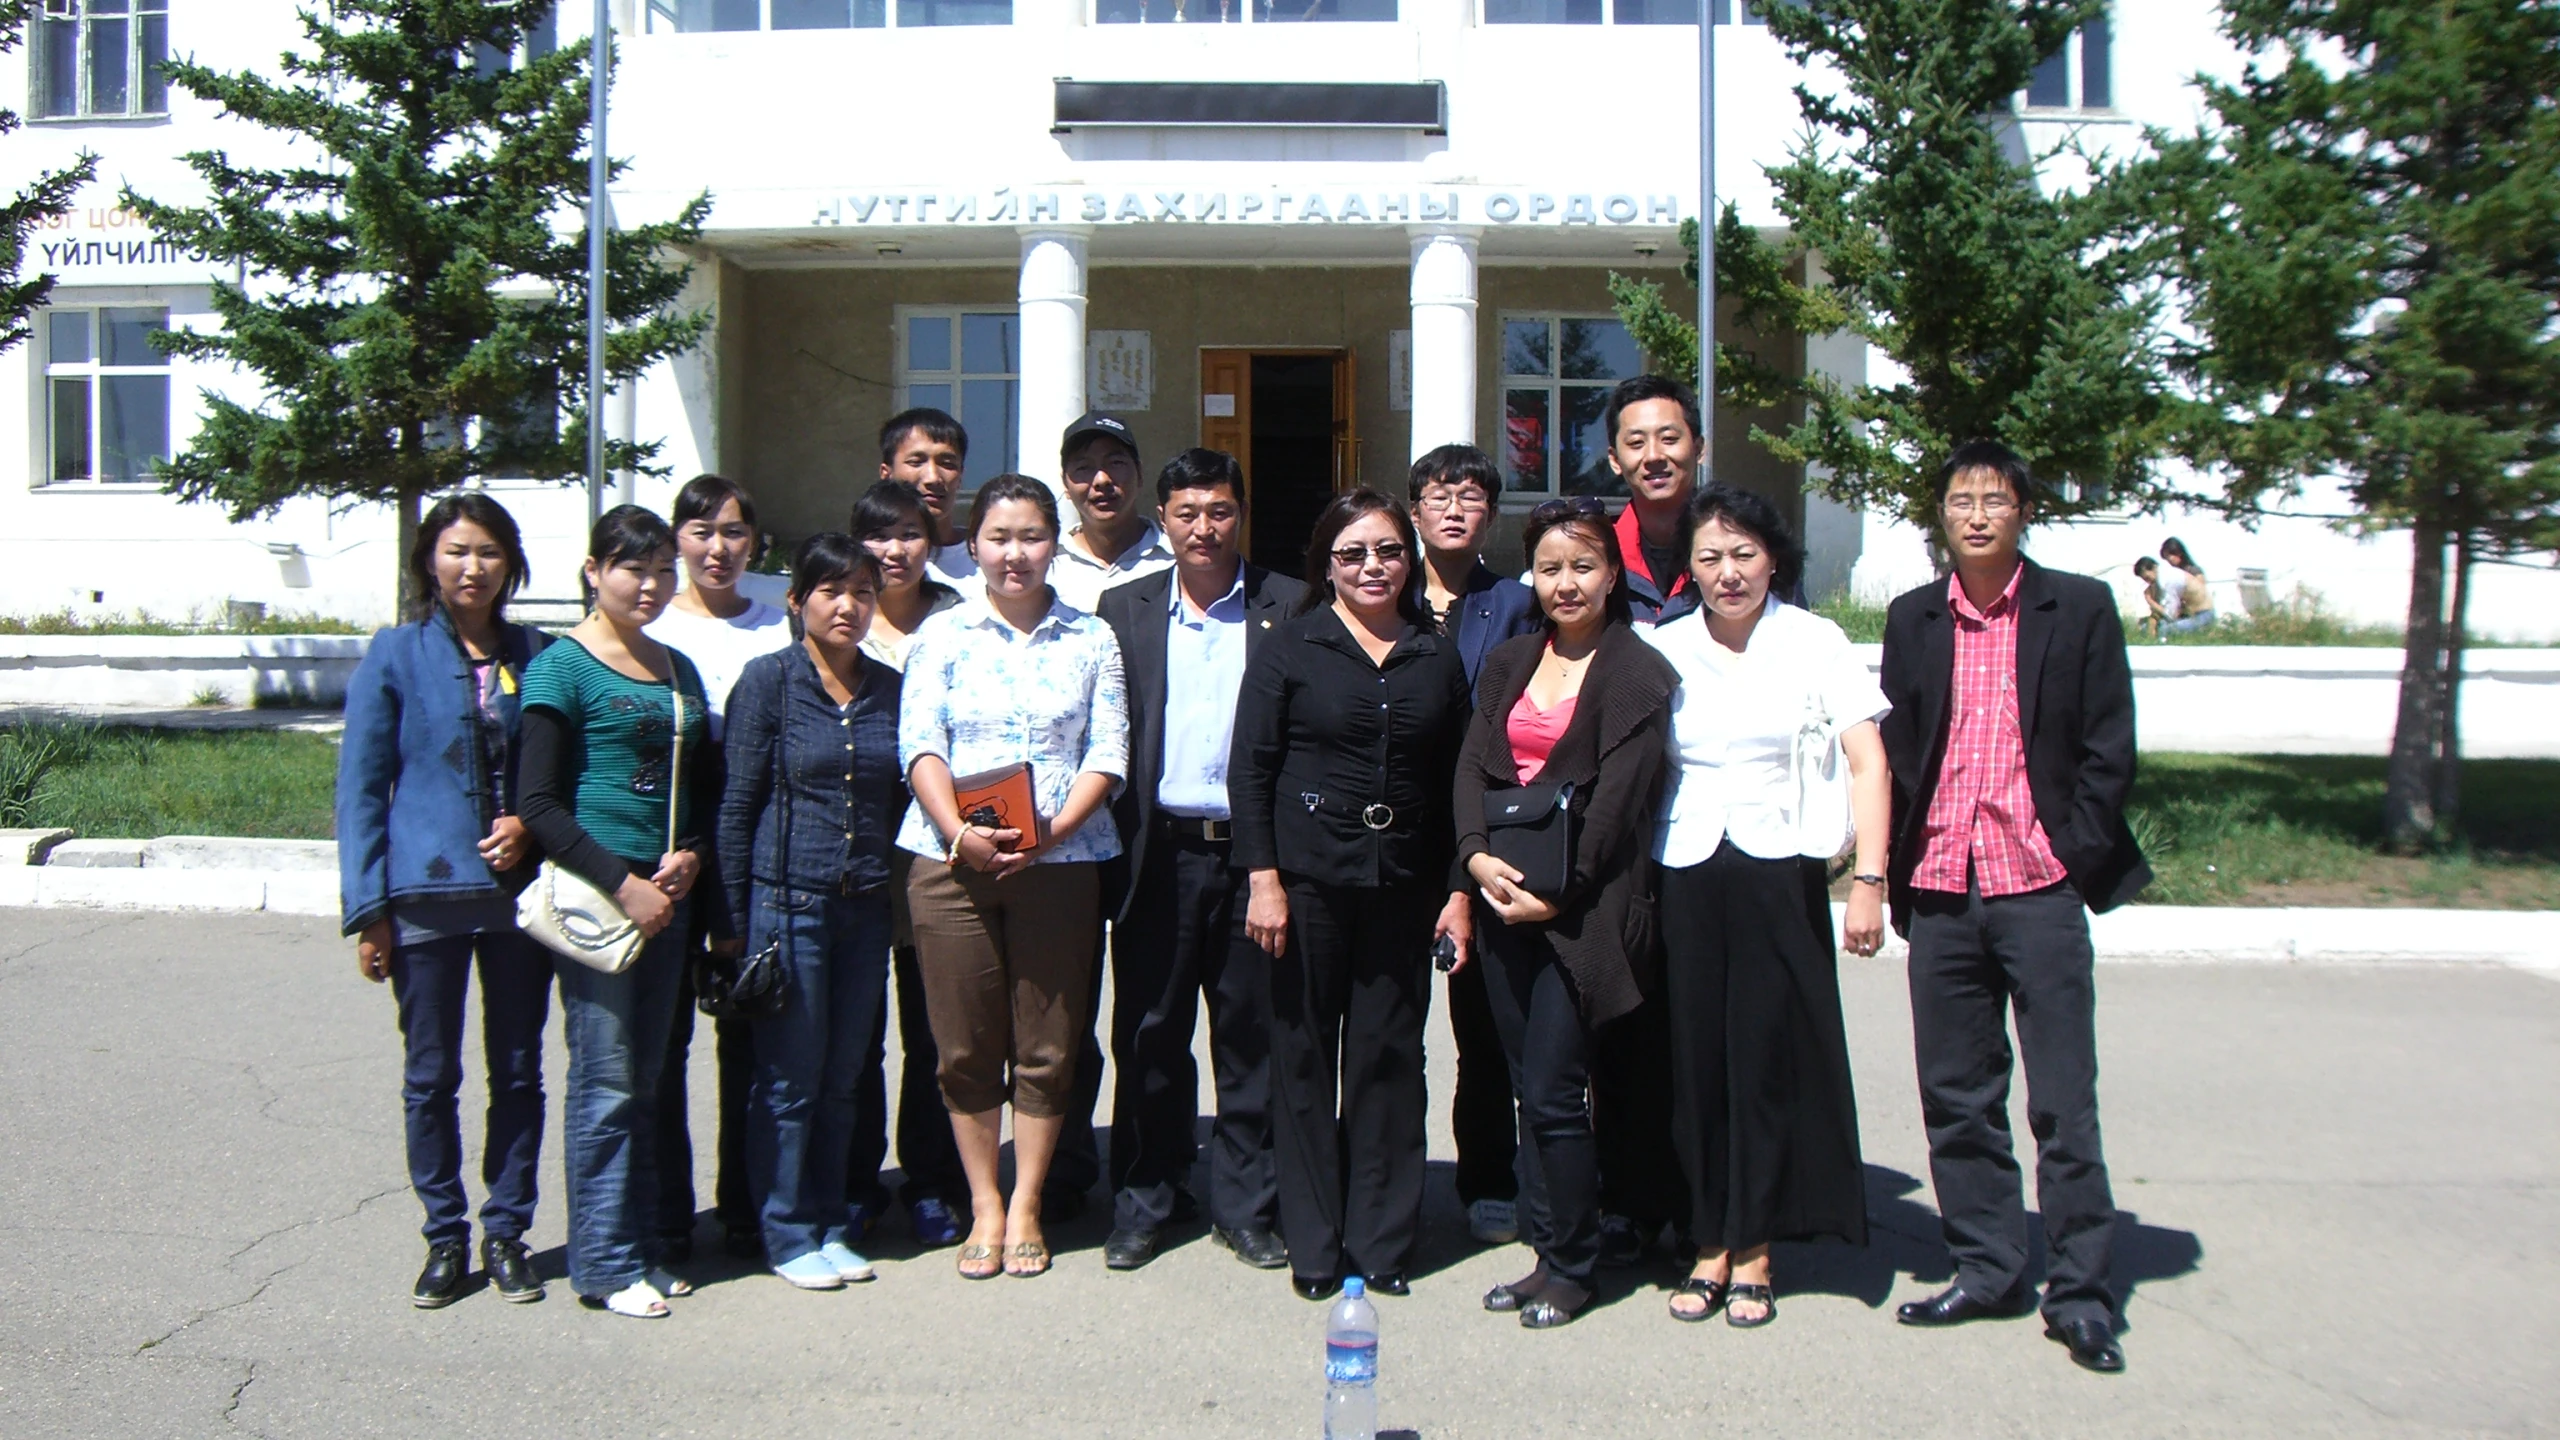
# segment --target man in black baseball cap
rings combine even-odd
[[[1061,602],[1091,613],[1106,588],[1172,567],[1175,559],[1140,498],[1141,464],[1136,440],[1128,424],[1116,416],[1097,411],[1085,414],[1067,428],[1062,441],[1060,474],[1076,515],[1068,521],[1051,568],[1050,582]]]

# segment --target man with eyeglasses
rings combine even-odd
[[[1933,1183],[1956,1276],[1944,1292],[1899,1307],[1901,1323],[1932,1328],[2021,1313],[2030,1306],[2029,1235],[2008,1123],[2011,1012],[2025,1071],[2048,1261],[2042,1305],[2047,1331],[2084,1369],[2113,1374],[2125,1364],[2114,1337],[2117,1303],[2107,1286],[2114,1210],[2098,1125],[2090,912],[2128,903],[2152,877],[2124,817],[2137,759],[2134,699],[2124,634],[2111,588],[2096,579],[2047,570],[2022,556],[2019,541],[2033,514],[2029,467],[2007,446],[1979,440],[1956,447],[1935,479],[1936,503],[1955,574],[1901,595],[1888,610],[1880,677],[1892,709],[1880,725],[1894,784],[1891,858],[1885,879],[1896,929],[1909,938],[1909,989]]]
[[[1480,548],[1491,526],[1501,473],[1491,457],[1473,445],[1449,444],[1431,450],[1413,464],[1408,494],[1424,555],[1425,597],[1439,631],[1456,642],[1471,688],[1486,655],[1504,640],[1535,630],[1542,623],[1534,592],[1517,580],[1497,575],[1481,558]],[[1508,1068],[1486,995],[1483,967],[1471,965],[1448,975],[1447,1000],[1458,1057],[1452,1124],[1457,1154],[1456,1184],[1472,1238],[1483,1244],[1508,1244],[1518,1238],[1517,1121]]]

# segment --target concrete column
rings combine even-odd
[[[1473,227],[1433,227],[1412,226],[1410,276],[1412,397],[1410,458],[1416,459],[1442,444],[1477,442],[1477,255],[1479,230]]]
[[[1023,472],[1044,479],[1057,493],[1063,515],[1068,504],[1058,466],[1058,446],[1067,427],[1086,409],[1086,279],[1089,228],[1071,227],[1022,228],[1018,295],[1020,322],[1019,464]]]

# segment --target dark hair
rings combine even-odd
[[[1683,511],[1678,532],[1679,559],[1686,570],[1695,551],[1695,532],[1710,520],[1719,520],[1757,540],[1775,562],[1768,592],[1782,596],[1795,593],[1804,571],[1805,553],[1802,543],[1770,500],[1755,492],[1720,481],[1695,492]]]
[[[1602,606],[1608,622],[1632,624],[1632,606],[1624,580],[1626,569],[1616,532],[1605,505],[1595,497],[1555,498],[1541,503],[1529,513],[1524,531],[1523,551],[1526,569],[1534,573],[1538,543],[1551,531],[1564,530],[1574,538],[1599,551],[1618,576]]]
[[[1363,487],[1336,495],[1323,509],[1314,522],[1306,557],[1307,590],[1299,609],[1304,614],[1334,599],[1330,570],[1333,544],[1348,526],[1367,514],[1385,514],[1395,527],[1407,552],[1408,580],[1396,603],[1399,615],[1418,627],[1429,628],[1433,622],[1425,601],[1421,551],[1410,513],[1404,502],[1374,489]]]
[[[2159,553],[2161,558],[2166,559],[2170,558],[2169,552],[2174,548],[2177,553],[2174,563],[2182,569],[2192,569],[2200,573],[2202,568],[2181,538],[2173,536],[2163,540]]]
[[[2158,561],[2150,556],[2137,557],[2132,566],[2132,572],[2137,575],[2141,575],[2148,571],[2156,574],[2158,567]]]
[[[1498,499],[1503,489],[1501,473],[1493,458],[1480,448],[1467,444],[1445,444],[1428,452],[1413,462],[1409,475],[1408,502],[1418,502],[1427,486],[1445,485],[1453,489],[1471,483],[1481,488],[1489,500]]]
[[[974,542],[988,512],[995,504],[1008,501],[1026,501],[1035,504],[1054,535],[1062,533],[1056,499],[1046,484],[1034,478],[1016,473],[1006,473],[991,478],[981,486],[972,503],[969,519],[968,538]]]
[[[882,537],[901,522],[913,522],[930,540],[937,532],[919,490],[905,481],[883,480],[874,483],[859,496],[850,514],[849,529],[854,539],[865,540]]]
[[[1243,467],[1236,457],[1226,452],[1202,447],[1195,447],[1178,453],[1161,468],[1156,483],[1156,496],[1159,506],[1168,505],[1175,490],[1225,487],[1240,506],[1245,500]]]
[[[2006,445],[1993,440],[1972,440],[1956,446],[1934,476],[1932,488],[1932,504],[1942,509],[1951,486],[1957,476],[1976,470],[1990,470],[2002,480],[2023,511],[2032,507],[2035,498],[2033,477],[2025,460]]]
[[[1604,408],[1604,434],[1608,444],[1614,447],[1622,411],[1635,404],[1656,399],[1671,399],[1680,406],[1684,420],[1693,436],[1703,435],[1703,420],[1697,395],[1691,387],[1669,377],[1647,374],[1623,380],[1611,390]]]
[[[527,582],[529,569],[517,523],[503,506],[481,491],[463,491],[440,498],[422,517],[407,563],[418,594],[414,618],[427,619],[441,601],[432,563],[443,533],[457,523],[470,522],[485,531],[498,543],[507,567],[507,575],[492,613],[493,619],[502,616],[506,602],[520,592]]]
[[[675,547],[674,533],[666,521],[653,511],[637,504],[624,504],[605,511],[591,527],[587,558],[601,568]],[[595,597],[593,588],[581,576],[586,602],[591,608]]]
[[[818,585],[860,577],[868,578],[875,592],[881,587],[883,573],[876,557],[855,538],[840,532],[819,532],[804,539],[794,552],[788,596],[794,604],[802,604]]]
[[[915,407],[900,412],[889,419],[878,432],[882,464],[894,464],[898,445],[912,431],[921,430],[930,441],[952,447],[965,460],[968,443],[966,430],[956,418],[942,410],[929,407]]]
[[[752,530],[757,527],[758,520],[755,502],[745,487],[722,476],[707,473],[696,476],[679,490],[671,507],[669,520],[671,528],[679,529],[686,524],[698,520],[711,521],[730,500],[738,504],[742,521]]]

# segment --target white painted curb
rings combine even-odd
[[[334,917],[341,913],[336,875],[306,871],[258,871],[207,869],[102,869],[38,866],[0,868],[0,907],[182,912],[258,912]]]

